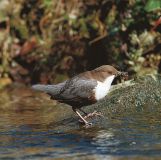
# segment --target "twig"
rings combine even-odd
[[[98,37],[97,37],[93,40],[89,42],[89,45],[93,45],[91,44],[95,43],[100,40],[106,37],[107,35],[107,33],[106,33],[102,35]]]

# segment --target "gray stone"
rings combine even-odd
[[[108,127],[108,121],[112,118],[117,117],[118,115],[122,117],[127,116],[125,115],[130,114],[138,112],[145,112],[153,110],[158,111],[160,111],[161,107],[161,75],[147,75],[143,77],[139,77],[133,80],[127,81],[112,87],[110,92],[104,99],[100,101],[95,104],[83,108],[87,113],[92,112],[96,110],[102,113],[104,117],[99,117],[93,118],[88,120],[93,122],[94,125],[98,125],[104,127]],[[65,125],[74,126],[78,126],[77,119],[74,115],[74,118],[73,115],[72,111],[70,116],[68,111],[67,110],[68,115],[64,115],[65,117],[63,118],[66,118],[72,116],[75,120],[75,121],[71,120],[71,121],[68,125],[64,119]]]

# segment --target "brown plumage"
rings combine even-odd
[[[116,70],[113,66],[108,65],[104,65],[102,66],[101,66],[93,70],[89,71],[87,71],[78,75],[78,76],[90,79],[94,79],[98,81],[103,82],[106,78],[107,77],[111,75],[116,75],[120,72]]]

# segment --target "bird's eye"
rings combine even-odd
[[[112,71],[107,72],[111,75],[113,74]]]

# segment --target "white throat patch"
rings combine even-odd
[[[109,90],[111,86],[111,84],[115,77],[114,75],[107,77],[104,82],[97,81],[97,85],[94,90],[95,92],[95,97],[97,101],[105,97],[109,91]]]

